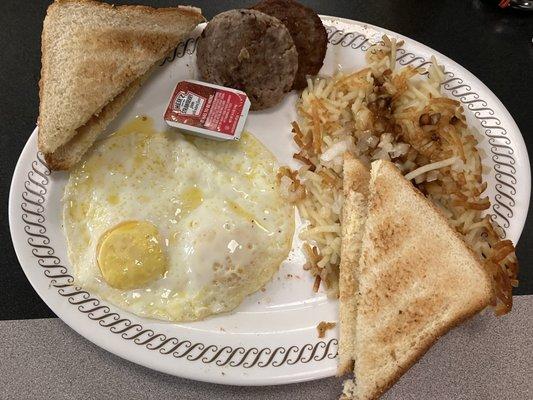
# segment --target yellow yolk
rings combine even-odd
[[[97,263],[106,282],[113,287],[125,290],[139,288],[162,277],[168,269],[168,263],[159,238],[159,233],[157,229],[152,223],[145,221],[130,221],[119,224],[107,232],[101,238],[97,250]]]

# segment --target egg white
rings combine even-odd
[[[278,166],[274,156],[251,134],[245,133],[239,142],[220,142],[184,136],[176,132],[154,132],[149,118],[137,119],[113,135],[98,142],[79,165],[71,171],[63,199],[63,216],[69,259],[74,269],[75,278],[80,285],[104,299],[137,315],[172,321],[191,321],[231,310],[240,304],[245,296],[259,289],[272,277],[288,254],[294,230],[294,209],[280,197],[276,176]],[[124,290],[113,288],[104,279],[96,261],[96,253],[99,240],[105,232],[126,221],[149,221],[157,227],[168,259],[168,270],[163,277],[136,289]]]

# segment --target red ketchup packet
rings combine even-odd
[[[164,116],[166,123],[170,126],[178,128],[186,133],[198,136],[220,140],[239,140],[251,103],[244,92],[238,90],[193,80],[186,80],[178,83],[171,97]]]

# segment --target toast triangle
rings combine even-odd
[[[150,68],[172,50],[203,18],[199,9],[184,6],[157,9],[143,6],[115,6],[91,0],[58,0],[49,6],[43,27],[42,40],[42,64],[40,85],[39,134],[38,147],[49,159],[56,150],[70,141],[93,117],[97,118],[104,108],[128,88],[136,88],[136,81],[144,76]],[[119,103],[125,104],[124,99],[132,96],[123,96]]]
[[[438,339],[452,328],[489,305],[492,297],[491,280],[480,261],[435,206],[406,180],[394,164],[386,161],[372,162],[367,213],[362,241],[361,256],[356,268],[357,284],[356,301],[357,307],[354,342],[355,360],[354,366],[355,384],[347,384],[344,397],[359,400],[376,399],[396,382]]]
[[[344,204],[341,219],[341,257],[339,279],[339,314],[340,318],[339,341],[339,361],[337,375],[341,376],[352,371],[355,354],[354,343],[356,317],[357,265],[359,261],[361,250],[361,244],[367,209],[368,188],[371,171],[350,153],[345,153],[343,171],[343,186]]]
[[[86,124],[77,129],[76,134],[66,143],[57,148],[53,153],[44,153],[44,157],[48,167],[53,170],[67,170],[81,160],[83,156],[91,147],[102,131],[104,131],[110,122],[114,120],[122,109],[131,99],[135,94],[143,83],[147,76],[146,75],[136,80],[104,107],[97,116],[92,116]]]

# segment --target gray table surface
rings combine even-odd
[[[101,349],[77,334],[58,319],[0,321],[0,398],[7,399],[220,399],[336,399],[340,395],[342,379],[332,378],[297,384],[265,387],[239,387],[218,385],[187,380],[156,372],[122,359]],[[444,336],[387,394],[383,399],[481,399],[486,400],[533,399],[533,296],[515,297],[515,306],[511,314],[497,319],[488,310]]]

